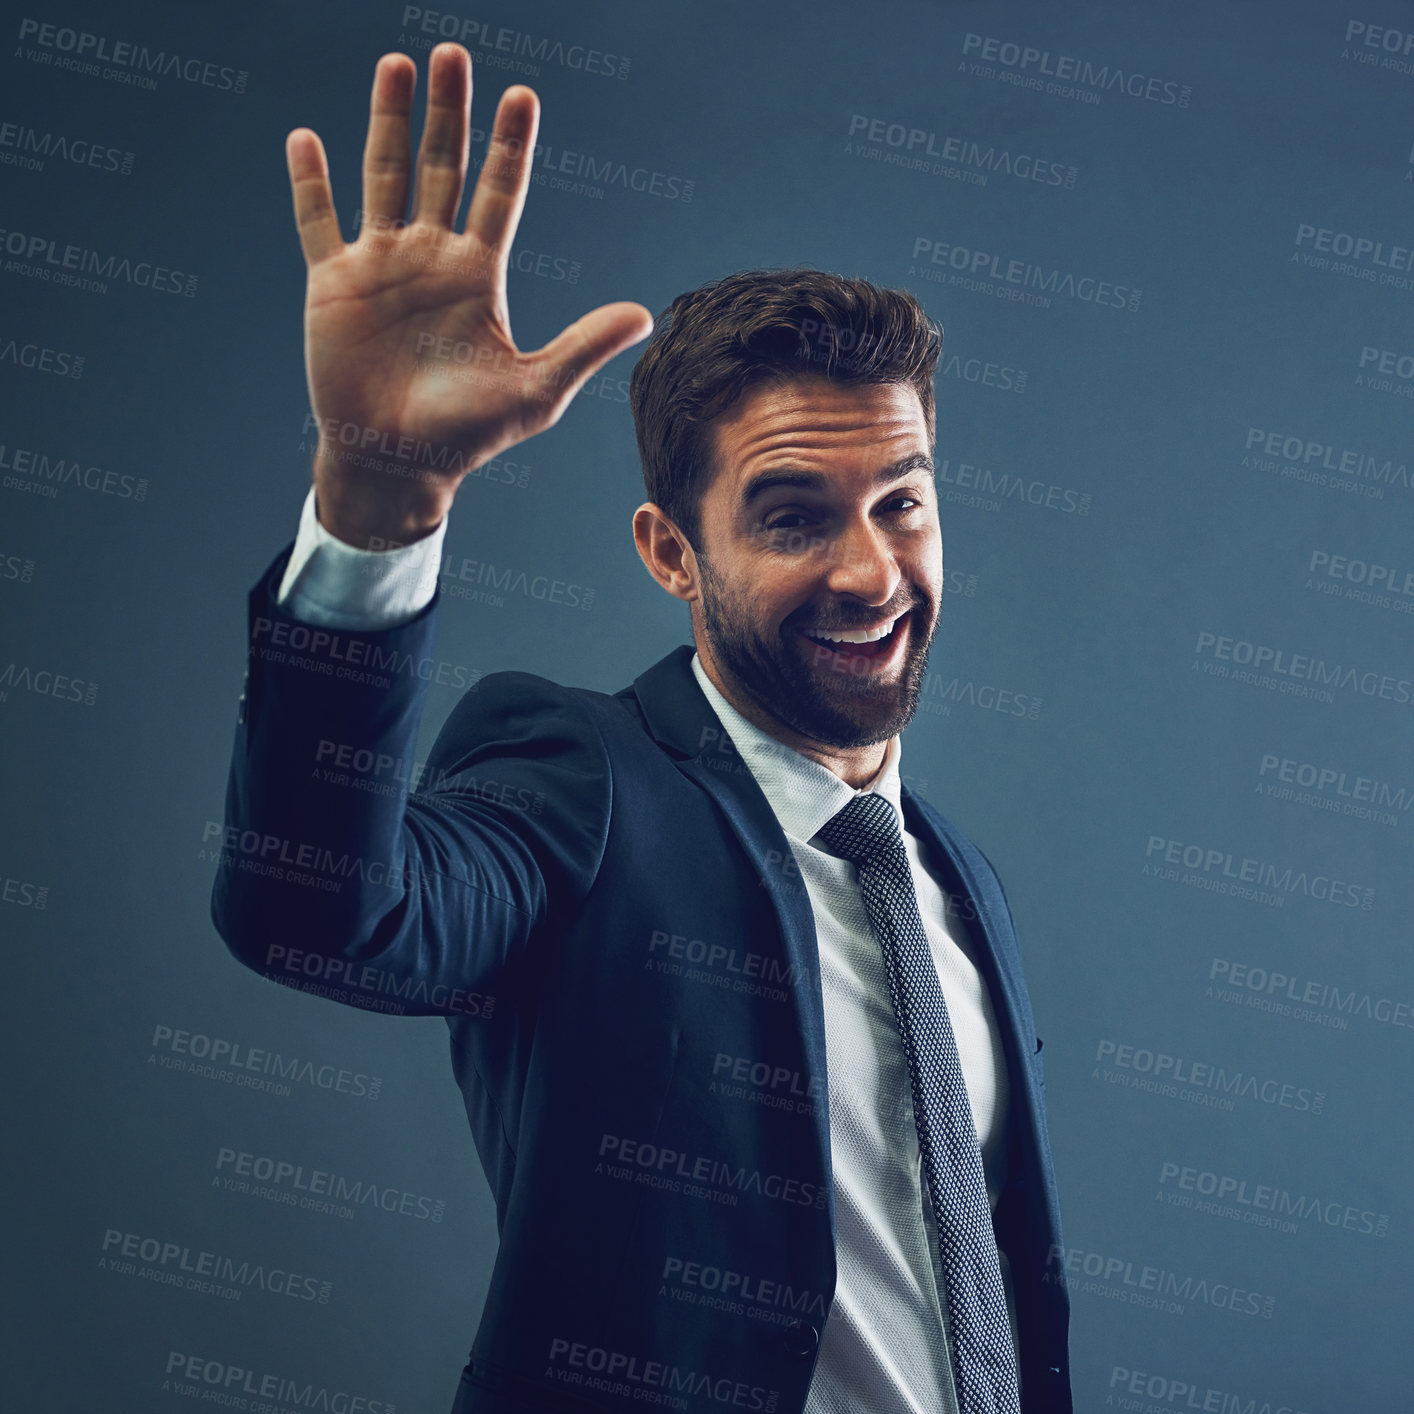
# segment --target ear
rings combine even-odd
[[[632,519],[635,546],[649,573],[660,586],[675,597],[690,603],[698,598],[698,569],[695,554],[685,535],[659,506],[648,501],[637,508]]]

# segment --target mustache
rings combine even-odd
[[[823,631],[848,631],[873,626],[881,620],[893,620],[916,608],[927,609],[929,600],[914,597],[897,604],[881,606],[850,621],[837,621],[833,618],[823,622],[809,612],[801,612],[792,616],[782,625],[783,629],[794,629],[808,626],[813,629]]]

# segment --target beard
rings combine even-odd
[[[806,739],[836,748],[853,748],[885,742],[903,730],[914,715],[922,690],[937,614],[935,609],[925,631],[921,625],[932,601],[902,585],[903,601],[885,607],[890,615],[908,607],[908,638],[902,670],[896,681],[882,681],[874,674],[824,670],[811,664],[835,655],[811,646],[789,619],[775,631],[763,633],[752,620],[745,597],[734,595],[703,553],[698,552],[704,634],[717,664],[758,707]],[[802,624],[815,622],[803,612],[797,616]],[[875,609],[868,617],[877,621],[883,612]]]

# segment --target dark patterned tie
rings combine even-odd
[[[918,910],[909,861],[894,808],[886,798],[872,791],[857,794],[818,834],[833,852],[856,864],[867,914],[881,944],[893,1007],[909,1073],[918,1139],[935,1220],[946,1287],[946,1318],[960,1414],[1020,1414],[1014,1350],[980,1151],[956,1044],[931,952]]]

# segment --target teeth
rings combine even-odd
[[[864,643],[877,641],[889,635],[895,626],[896,620],[880,628],[869,630],[842,630],[838,631],[806,630],[808,636],[833,642],[846,643]]]

